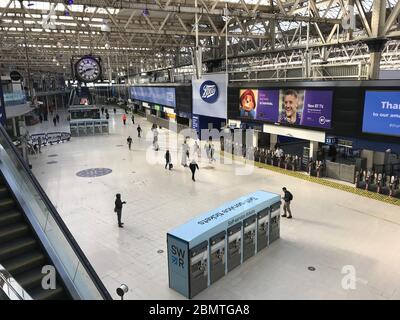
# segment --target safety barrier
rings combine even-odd
[[[70,120],[70,127],[71,135],[76,136],[100,133],[99,134],[105,133],[109,133],[109,124],[107,119],[73,119],[75,120]]]
[[[258,162],[251,160],[241,158],[235,156],[235,160],[237,160],[249,162],[253,162],[255,166],[291,176],[304,180],[316,183],[333,188],[362,196],[384,202],[391,204],[400,206],[400,199],[398,198],[375,192],[347,185],[337,182],[330,181],[325,179],[312,176],[296,171],[287,170],[277,167],[263,163]],[[224,155],[223,150],[220,154]],[[228,156],[232,156],[232,155],[228,153]]]
[[[71,134],[67,132],[50,132],[48,133],[44,133],[34,134],[30,135],[30,140],[29,138],[28,142],[33,145],[37,145],[39,140],[40,137],[41,139],[41,145],[45,145],[50,144],[50,145],[67,141],[69,141],[71,137]]]

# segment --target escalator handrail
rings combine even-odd
[[[19,162],[24,169],[38,193],[40,194],[41,198],[63,234],[77,256],[80,262],[83,266],[93,282],[100,293],[103,299],[108,300],[112,300],[112,298],[87,258],[71,233],[58,213],[56,209],[46,194],[21,155],[12,142],[6,131],[0,123],[0,129],[1,135],[3,135],[10,148],[13,150]]]
[[[33,300],[32,298],[20,285],[4,267],[4,266],[0,264],[0,285],[2,284],[1,282],[3,282],[14,294],[16,298],[12,299],[12,298],[5,290],[1,285],[0,288],[7,297],[11,300]],[[12,284],[13,281],[15,284],[15,288]]]

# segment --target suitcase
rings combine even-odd
[[[171,170],[173,168],[173,164],[171,162],[169,165],[169,169]]]

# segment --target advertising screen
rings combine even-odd
[[[130,88],[130,98],[142,101],[158,104],[175,108],[176,106],[175,92],[175,88],[159,87],[139,87],[135,86]]]
[[[367,91],[365,95],[364,111],[362,131],[366,133],[372,133],[395,136],[400,136],[400,91]]]
[[[267,89],[242,89],[240,92],[239,104],[240,112],[240,116],[245,118],[303,126],[315,127],[328,129],[331,128],[331,122],[332,102],[333,92],[330,90],[321,90]]]
[[[0,122],[4,127],[6,123],[5,103],[4,100],[2,87],[0,83]]]

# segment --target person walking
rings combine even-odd
[[[213,143],[211,143],[210,146],[210,158],[211,162],[214,161],[216,161],[214,157],[215,152],[215,148]]]
[[[131,150],[132,138],[129,136],[128,135],[127,141],[129,148],[129,150]]]
[[[121,194],[117,193],[119,194],[116,194],[115,206],[114,211],[117,213],[118,225],[121,228],[123,228],[123,224],[125,224],[121,222],[122,212],[123,203],[124,204],[126,204],[126,201],[121,201]]]
[[[167,150],[165,156],[166,165],[165,163],[165,168],[166,170],[168,166],[169,170],[171,170],[171,156],[169,150]]]
[[[43,119],[42,114],[40,114],[39,117],[40,123],[42,123]]]
[[[134,119],[135,121],[134,116],[132,113],[131,120],[132,120],[132,124],[136,124],[135,123]]]
[[[199,159],[201,156],[200,147],[198,143],[197,142],[196,140],[195,143],[193,147],[194,148],[193,153],[193,158],[194,156],[195,158],[196,154]]]
[[[56,125],[56,121],[57,123],[56,117],[53,117],[53,122],[55,127]]]
[[[101,112],[103,116],[104,113],[104,107],[101,107]]]
[[[196,169],[199,170],[199,167],[195,160],[196,159],[193,159],[190,164],[189,167],[192,173],[192,180],[195,181],[195,175]]]
[[[183,145],[182,143],[182,149],[181,164],[182,166],[187,167],[187,160],[189,157],[189,147],[187,143],[185,138]]]
[[[154,128],[153,131],[153,146],[155,151],[158,151],[159,150],[158,139],[158,132],[157,128]]]
[[[60,120],[60,118],[58,112],[56,115],[56,120],[58,124]]]
[[[206,142],[204,146],[205,152],[206,150],[207,160],[208,158],[210,162],[210,143],[208,142]]]
[[[284,200],[284,204],[283,209],[284,209],[284,213],[282,216],[282,217],[286,217],[289,219],[293,218],[292,217],[291,209],[290,208],[290,204],[293,199],[293,195],[288,191],[286,187],[283,187],[282,189],[284,193],[284,196],[281,198]],[[288,215],[285,214],[288,212]]]
[[[141,132],[142,130],[139,123],[137,129],[139,139],[141,136]]]
[[[42,140],[40,136],[38,138],[38,152],[41,153],[41,148]]]
[[[122,118],[124,126],[125,124],[126,126],[126,121],[127,117],[126,114],[123,114]]]
[[[113,108],[114,114],[116,114],[116,108],[115,107]]]

